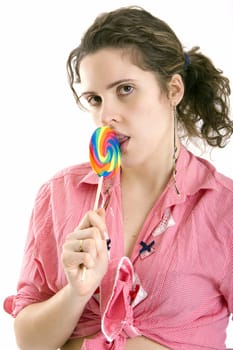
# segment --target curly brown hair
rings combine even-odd
[[[222,70],[216,68],[210,59],[201,53],[198,46],[185,52],[181,43],[172,29],[163,21],[140,7],[130,6],[99,15],[83,36],[80,45],[70,52],[67,62],[67,67],[69,83],[78,104],[81,105],[73,84],[80,82],[79,67],[81,60],[87,55],[104,48],[118,48],[130,50],[133,62],[142,69],[154,72],[159,81],[161,88],[167,93],[167,86],[173,74],[181,74],[184,83],[185,89],[183,98],[177,107],[177,120],[189,138],[198,137],[214,147],[224,147],[229,139],[233,132],[233,123],[229,116],[230,106],[230,83],[228,78],[224,76]]]

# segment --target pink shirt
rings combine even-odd
[[[182,195],[176,195],[172,179],[150,212],[139,235],[130,259],[124,256],[124,240],[121,207],[120,173],[111,181],[105,178],[102,193],[102,200],[109,200],[106,215],[106,220],[111,242],[110,260],[109,269],[102,282],[100,288],[89,301],[72,337],[77,337],[97,333],[95,340],[86,340],[83,349],[123,349],[126,338],[141,334],[174,350],[225,349],[226,329],[230,315],[233,311],[233,181],[217,172],[210,163],[193,155],[182,146],[177,164],[177,185]],[[67,283],[60,259],[62,247],[66,235],[73,231],[85,213],[93,208],[98,178],[92,171],[88,163],[63,170],[42,186],[37,196],[31,220],[17,295],[8,297],[5,302],[5,310],[15,317],[22,308],[29,304],[47,299],[59,290]]]

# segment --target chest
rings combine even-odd
[[[172,288],[177,288],[177,297],[184,295],[184,291],[187,291],[187,298],[192,298],[194,289],[197,288],[196,295],[198,295],[201,281],[220,281],[222,278],[222,268],[225,264],[225,258],[229,255],[225,250],[226,246],[223,235],[216,236],[216,228],[215,219],[205,209],[202,198],[197,196],[191,198],[185,202],[162,209],[152,199],[148,200],[146,206],[144,198],[140,198],[129,201],[116,201],[111,203],[108,209],[107,222],[111,236],[112,243],[111,254],[112,258],[120,258],[124,255],[129,256],[137,273],[144,282],[146,289],[154,297],[166,283],[166,296],[171,290],[171,303],[174,296]],[[152,252],[145,257],[140,255],[142,240],[145,244],[150,245],[154,241]],[[208,282],[206,286],[202,286],[201,290],[208,290]],[[220,226],[217,231],[222,232]],[[162,215],[157,214],[160,211]]]
[[[113,256],[129,256],[134,264],[135,270],[140,277],[144,282],[147,289],[154,298],[159,292],[161,287],[165,288],[166,296],[171,298],[171,302],[175,308],[173,289],[177,289],[175,294],[177,298],[181,297],[180,303],[183,298],[189,300],[191,306],[196,299],[192,297],[195,289],[196,289],[195,295],[204,290],[209,294],[212,286],[208,284],[211,280],[219,281],[222,277],[222,267],[225,263],[224,242],[215,236],[214,226],[209,224],[208,214],[205,215],[205,222],[203,222],[203,207],[201,202],[186,203],[165,209],[161,217],[156,216],[157,211],[156,206],[153,202],[148,202],[147,208],[138,201],[133,201],[130,205],[123,203],[125,211],[120,224],[117,215],[122,214],[114,210],[116,214],[111,226],[112,230],[115,230],[117,236],[112,235],[112,240]],[[140,256],[140,252],[141,248],[140,244],[143,240],[148,245],[154,240],[153,252],[145,257]],[[208,281],[204,287],[204,281]],[[200,295],[200,299],[204,296]]]
[[[124,255],[130,257],[132,253],[133,249],[137,243],[140,234],[149,218],[148,217],[154,203],[154,198],[148,198],[145,202],[140,198],[129,201],[123,201],[122,206],[123,210],[122,217],[123,228],[124,248]]]

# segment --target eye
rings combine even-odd
[[[87,96],[87,99],[86,97],[87,103],[91,106],[96,106],[100,104],[101,104],[102,100],[100,96],[96,95],[92,96]]]
[[[122,85],[118,87],[118,94],[121,95],[127,95],[131,94],[134,90],[134,89],[135,88],[130,85]]]
[[[83,108],[84,110],[91,111],[89,110],[95,107],[98,107],[102,102],[102,98],[100,96],[96,95],[82,95],[79,99],[80,104]]]

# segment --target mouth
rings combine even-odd
[[[125,152],[128,144],[128,142],[130,138],[129,136],[119,133],[116,132],[116,136],[120,145],[121,151],[124,152]]]
[[[128,141],[130,137],[126,135],[118,133],[116,133],[116,136],[118,140],[120,145],[126,141]]]

